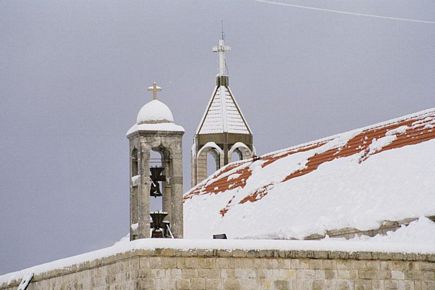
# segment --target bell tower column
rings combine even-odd
[[[150,229],[149,224],[149,217],[150,195],[149,197],[150,188],[149,165],[150,151],[150,147],[146,143],[140,142],[140,158],[139,156],[140,163],[139,170],[140,178],[140,182],[138,186],[138,202],[137,200],[138,208],[138,232],[137,239],[145,238],[149,237],[149,233]]]
[[[183,184],[182,147],[183,127],[175,124],[172,113],[168,107],[157,98],[157,92],[162,90],[155,83],[149,89],[152,93],[153,99],[143,106],[137,115],[137,122],[127,131],[127,137],[130,142],[130,219],[130,240],[154,237],[163,238],[183,238],[183,204],[182,200]],[[155,212],[150,212],[151,202],[161,208]],[[151,158],[151,150],[160,153],[158,158]]]

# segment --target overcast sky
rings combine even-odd
[[[172,110],[176,121],[186,129],[183,141],[185,190],[190,188],[190,150],[193,135],[212,92],[217,71],[217,56],[211,52],[220,32],[220,21],[224,20],[226,43],[233,48],[227,58],[231,88],[253,132],[256,150],[260,154],[382,121],[435,106],[435,24],[340,14],[323,11],[260,3],[252,0],[234,1],[113,1],[105,0],[47,1],[1,0],[0,8],[0,274],[111,245],[129,231],[128,142],[124,134],[135,121],[138,110],[151,98],[146,89],[154,80],[162,87],[161,98]],[[322,1],[282,0],[288,3],[392,17],[435,21],[435,0],[330,0]]]

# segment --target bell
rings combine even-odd
[[[151,212],[150,215],[152,219],[151,228],[152,226],[152,233],[151,237],[154,238],[164,238],[164,234],[165,230],[164,228],[165,226],[164,219],[167,215],[167,212]]]
[[[150,196],[157,197],[161,197],[162,195],[160,188],[160,186],[158,182],[153,182],[151,183],[150,192]]]
[[[164,170],[164,168],[162,167],[151,167],[150,169],[151,175],[152,176],[150,176],[153,181],[165,181],[166,179],[166,177],[162,174]]]
[[[161,197],[162,195],[162,193],[160,187],[159,181],[165,181],[166,179],[166,177],[162,174],[164,170],[164,168],[162,167],[151,167],[150,170],[151,174],[150,177],[152,182],[151,184],[150,191],[150,195],[154,197]]]

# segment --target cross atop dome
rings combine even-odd
[[[157,86],[156,82],[153,82],[153,85],[149,87],[148,88],[147,90],[152,92],[153,100],[157,99],[157,92],[159,92],[163,89],[161,87]]]

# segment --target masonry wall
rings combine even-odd
[[[185,251],[169,249],[157,249],[152,251],[146,250],[138,250],[77,265],[68,268],[35,275],[28,289],[32,290],[41,289],[229,289],[376,289],[435,289],[435,255],[423,254],[374,253],[370,252],[284,251],[201,250]],[[0,289],[16,289],[20,281],[15,281],[8,285],[0,285]]]

